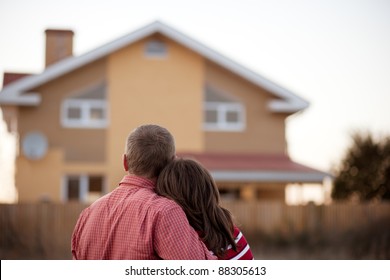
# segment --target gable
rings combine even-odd
[[[177,141],[177,149],[202,150],[203,141],[203,134],[196,129],[192,130],[186,128],[191,127],[202,127],[202,104],[204,77],[204,59],[194,52],[161,34],[156,36],[149,36],[119,50],[108,57],[107,78],[109,86],[109,93],[108,100],[111,108],[116,108],[110,111],[110,127],[109,131],[118,142],[126,138],[127,131],[123,129],[123,119],[128,127],[136,127],[143,123],[158,123],[167,128],[174,134]],[[166,44],[167,52],[166,57],[151,57],[145,54],[145,49],[149,43],[157,38]]]
[[[224,100],[228,99],[234,104],[241,105],[244,111],[243,114],[244,121],[242,126],[235,130],[233,129],[227,130],[207,129],[205,133],[205,151],[217,151],[223,153],[228,153],[232,151],[246,153],[277,153],[283,154],[286,148],[285,125],[285,119],[289,113],[275,113],[269,110],[267,105],[275,99],[274,95],[266,90],[255,85],[247,80],[216,64],[208,61],[206,64],[206,87],[211,87],[215,91],[212,96],[216,101],[219,98],[214,95],[220,94],[219,100]],[[236,143],[245,143],[245,145],[240,145]]]

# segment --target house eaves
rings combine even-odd
[[[82,55],[75,57],[70,57],[62,60],[46,68],[42,73],[32,76],[28,76],[8,85],[1,90],[0,95],[0,104],[31,105],[38,105],[41,99],[38,93],[30,93],[28,91],[75,70],[93,62],[119,50],[146,37],[158,32],[179,43],[211,61],[225,68],[258,86],[263,88],[273,94],[277,99],[273,100],[268,104],[268,108],[274,112],[295,113],[308,107],[308,102],[286,89],[274,83],[260,75],[237,63],[171,27],[159,21],[154,22]]]

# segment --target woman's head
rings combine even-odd
[[[177,202],[183,209],[190,223],[201,235],[206,244],[217,256],[221,256],[225,247],[230,244],[235,248],[234,240],[232,235],[233,229],[233,223],[230,213],[219,205],[219,192],[214,180],[208,170],[199,163],[191,159],[175,159],[167,165],[159,175],[157,182],[156,190],[158,194],[169,198]]]
[[[168,164],[167,166],[160,174],[157,185],[157,192],[161,195],[166,196],[176,201],[182,205],[195,212],[202,212],[210,207],[219,203],[219,192],[209,172],[201,165],[195,161],[190,159],[177,159]]]

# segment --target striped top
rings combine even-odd
[[[225,256],[221,259],[226,260],[253,260],[254,258],[249,245],[247,241],[241,231],[236,227],[234,227],[234,232],[235,242],[237,246],[237,251],[234,250],[230,244],[226,249]]]

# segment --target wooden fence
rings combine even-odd
[[[0,259],[71,259],[71,254],[70,245],[72,232],[80,212],[87,206],[85,205],[76,203],[64,204],[41,203],[39,204],[8,204],[0,205]]]
[[[352,230],[357,230],[379,221],[390,223],[390,204],[386,203],[376,204],[334,204],[327,206],[308,205],[304,206],[288,206],[281,203],[265,202],[224,201],[223,205],[232,212],[235,218],[245,233],[253,240],[258,234],[288,238],[301,235],[316,235],[320,234],[326,236],[340,234]],[[0,259],[71,259],[70,245],[72,231],[80,212],[86,205],[74,203],[66,204],[42,203],[38,204],[0,204]]]
[[[291,206],[276,202],[270,202],[266,201],[260,202],[243,202],[224,201],[223,206],[230,210],[238,222],[244,228],[246,233],[251,234],[261,233],[267,235],[271,235],[278,234],[279,236],[287,238],[293,236],[305,234],[309,235],[311,234],[336,235],[361,228],[368,227],[374,223],[386,220],[390,222],[390,203],[366,204],[344,204],[337,203],[329,205],[318,205],[312,204],[297,206]]]

